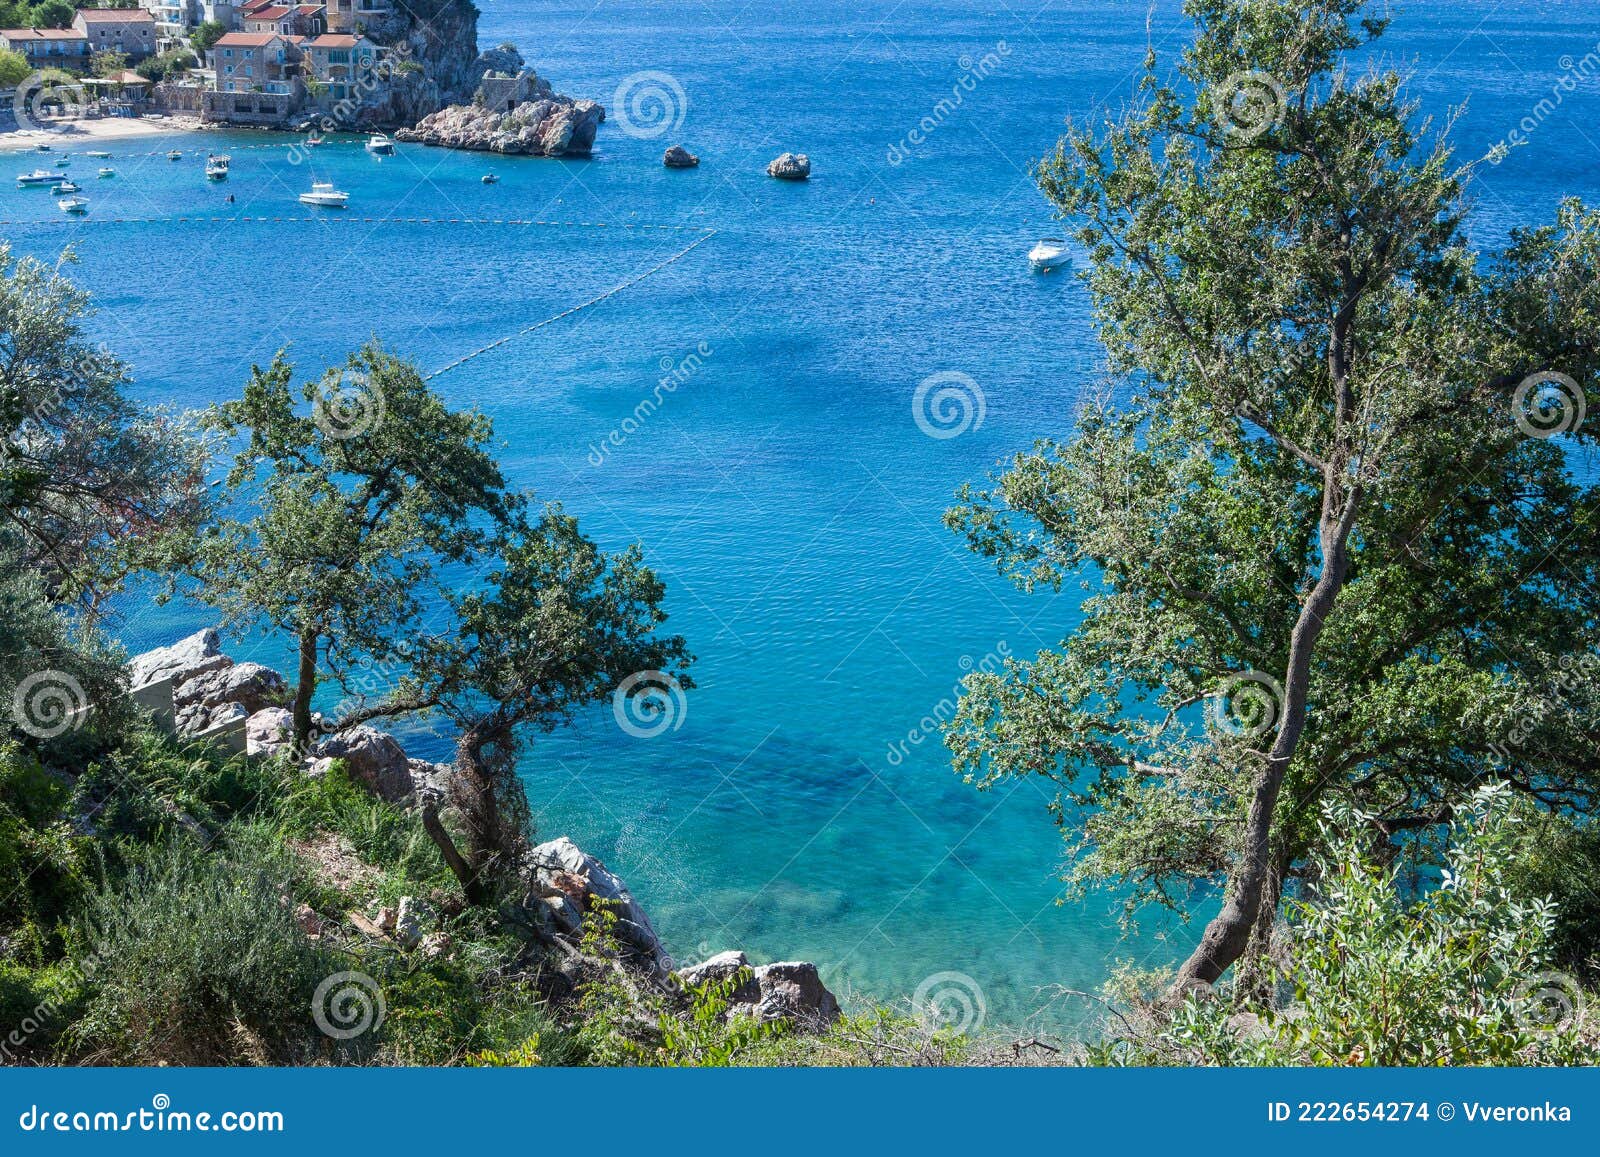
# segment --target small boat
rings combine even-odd
[[[220,180],[228,178],[231,159],[228,155],[212,155],[207,158],[205,169],[205,176],[211,180]]]
[[[36,145],[37,151],[44,152],[52,151],[52,146],[47,143],[40,143]]]
[[[69,196],[58,200],[58,207],[64,212],[75,214],[86,213],[89,203],[86,198],[79,196]]]
[[[106,166],[98,169],[98,177],[103,178],[108,178],[115,175],[115,171],[113,167]]]
[[[18,186],[33,186],[53,183],[59,179],[59,174],[51,170],[38,169],[29,173],[17,175]]]
[[[63,180],[52,187],[52,193],[58,196],[80,193],[80,186],[69,180]]]
[[[481,179],[482,183],[486,185],[491,185],[497,183],[499,178],[496,174],[484,174]]]
[[[1029,251],[1028,260],[1036,271],[1046,272],[1071,262],[1070,252],[1066,241],[1061,238],[1043,238]]]
[[[324,138],[313,131],[306,139],[305,144],[309,147],[316,147],[324,144]]]
[[[347,192],[337,190],[331,182],[313,182],[311,191],[299,195],[299,201],[304,204],[321,207],[344,208],[350,196]]]
[[[56,167],[61,168],[69,166],[71,162],[69,157],[61,157],[56,162]]]
[[[184,154],[179,150],[175,149],[170,151],[166,154],[169,160],[174,161],[180,160]]]
[[[370,136],[365,146],[366,150],[376,155],[389,155],[394,153],[394,145],[390,138],[382,133],[375,133]]]
[[[91,158],[103,159],[111,157],[111,152],[97,150],[95,151],[88,151],[85,155]]]

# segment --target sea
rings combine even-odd
[[[588,160],[509,158],[408,146],[380,159],[346,136],[309,151],[260,133],[139,138],[69,164],[92,203],[83,220],[66,219],[46,190],[0,188],[0,232],[20,254],[76,256],[70,275],[95,294],[90,333],[126,359],[139,400],[187,409],[227,400],[279,349],[310,379],[371,337],[432,373],[442,395],[493,417],[502,464],[515,484],[563,505],[608,549],[638,543],[666,583],[670,624],[695,651],[694,689],[622,719],[604,702],[554,734],[532,736],[521,769],[541,839],[567,834],[627,880],[680,962],[737,947],[756,961],[810,959],[843,997],[960,1011],[964,1026],[1075,1031],[1101,1015],[1091,994],[1120,962],[1151,969],[1180,960],[1199,928],[1151,911],[1127,929],[1117,891],[1065,899],[1060,875],[1067,846],[1048,813],[1053,784],[1026,780],[981,793],[954,774],[940,735],[966,673],[1054,646],[1075,627],[1082,590],[1021,594],[940,523],[957,490],[1040,438],[1067,435],[1082,399],[1110,388],[1086,297],[1072,271],[1030,272],[1028,248],[1061,230],[1032,176],[1069,119],[1099,121],[1131,99],[1146,50],[1173,65],[1190,27],[1170,0],[689,2],[490,0],[481,10],[480,45],[511,41],[558,91],[600,101],[609,112]],[[1481,166],[1471,185],[1473,239],[1494,246],[1515,226],[1547,220],[1565,195],[1600,201],[1600,16],[1591,0],[1418,0],[1375,7],[1394,20],[1379,55],[1406,73],[1422,116],[1448,120],[1463,158],[1521,140],[1501,163]],[[212,621],[193,603],[156,607],[135,591],[117,628],[130,651],[162,644]],[[764,167],[785,150],[810,157],[809,182],[774,182]],[[352,193],[342,214],[297,204],[314,179]],[[285,664],[280,641],[246,636],[233,653]],[[407,732],[412,755],[447,758],[449,737]],[[202,178],[203,153],[227,150],[234,160],[225,184]],[[680,142],[701,158],[697,169],[663,169],[662,149]]]

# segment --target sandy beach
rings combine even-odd
[[[69,150],[80,145],[93,145],[127,139],[200,129],[199,119],[191,117],[145,116],[141,117],[103,117],[63,120],[46,128],[20,129],[0,133],[0,153],[33,150],[45,143],[56,150]]]

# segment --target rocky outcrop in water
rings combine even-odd
[[[680,145],[673,145],[666,150],[663,159],[663,165],[668,168],[691,168],[699,165],[699,157]]]
[[[397,139],[442,147],[509,154],[555,157],[589,156],[599,124],[604,120],[604,109],[594,101],[573,98],[555,93],[547,82],[528,71],[515,76],[484,76],[474,104],[450,106],[422,119],[415,128],[397,132]]]
[[[766,171],[768,176],[781,180],[802,181],[809,179],[811,167],[808,155],[785,152],[769,163]]]

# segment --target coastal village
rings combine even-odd
[[[36,72],[62,74],[79,88],[90,115],[138,116],[150,113],[194,117],[206,123],[277,127],[329,120],[340,125],[392,121],[393,90],[421,71],[402,36],[397,47],[378,43],[367,34],[373,28],[405,31],[411,19],[386,0],[330,0],[326,3],[289,5],[269,0],[140,0],[140,8],[79,8],[69,28],[0,28],[0,47],[21,55]],[[156,59],[168,65],[162,70],[138,67]]]

